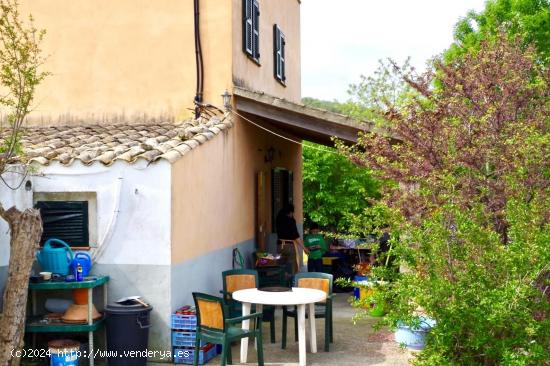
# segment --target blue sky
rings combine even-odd
[[[411,56],[412,65],[421,70],[428,59],[444,50],[451,44],[454,24],[471,9],[480,10],[484,7],[484,0],[302,0],[301,10],[302,74],[302,95],[324,99],[346,100],[348,84],[358,81],[361,74],[369,75],[377,68],[378,60],[390,57],[400,62]]]

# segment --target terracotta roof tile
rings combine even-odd
[[[47,165],[54,161],[58,162],[64,165],[70,165],[77,159],[87,166],[97,161],[105,165],[110,165],[119,159],[134,164],[139,158],[151,162],[163,159],[174,162],[193,149],[201,145],[232,125],[228,115],[219,117],[215,116],[208,120],[202,119],[183,122],[178,124],[166,123],[147,125],[143,124],[137,125],[125,124],[105,126],[98,125],[78,126],[33,127],[25,128],[22,132],[21,142],[26,162]],[[0,140],[7,138],[7,131],[0,131]]]

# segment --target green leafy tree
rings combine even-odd
[[[336,100],[328,101],[310,97],[302,97],[302,103],[308,106],[317,108],[340,114],[348,115],[347,107],[348,109],[347,103],[343,103]]]
[[[366,120],[374,123],[380,126],[385,126],[388,122],[386,114],[391,106],[402,105],[406,104],[415,94],[415,90],[393,71],[397,66],[392,60],[379,60],[379,65],[372,75],[361,75],[359,82],[349,86],[348,93],[351,97],[345,105],[345,113],[360,120]],[[398,69],[408,73],[413,74],[415,70],[410,63],[410,57]]]
[[[374,179],[369,170],[350,163],[347,159],[337,155],[333,149],[326,148],[322,151],[306,148],[319,145],[307,144],[303,151],[304,170],[303,181],[304,207],[306,222],[312,221],[341,233],[363,236],[374,232],[383,223],[374,215],[366,210],[379,195],[380,181]],[[380,60],[379,66],[372,76],[362,76],[358,83],[350,85],[348,92],[351,98],[345,102],[321,100],[307,97],[302,99],[304,104],[349,116],[361,121],[373,122],[383,127],[388,122],[386,115],[389,107],[397,104],[404,105],[416,92],[392,71],[398,66],[389,61]],[[400,68],[414,74],[414,69],[410,64],[410,60],[406,60]],[[364,227],[360,229],[353,223],[369,221],[369,228]]]
[[[304,196],[303,201],[306,223],[315,222],[333,231],[345,232],[349,230],[353,216],[363,211],[371,199],[378,197],[379,183],[372,176],[368,169],[354,165],[344,156],[337,154],[336,150],[308,142],[306,142],[303,151],[303,188]]]
[[[391,253],[409,270],[396,273],[392,268],[379,267],[373,276],[393,281],[378,294],[390,305],[388,316],[380,323],[395,326],[400,322],[418,325],[420,314],[426,314],[438,322],[430,334],[426,348],[415,360],[416,365],[547,365],[550,346],[550,253],[549,249],[550,237],[550,108],[549,69],[538,61],[538,54],[534,47],[525,48],[521,37],[511,41],[506,33],[501,33],[494,38],[482,41],[476,53],[464,52],[459,61],[451,64],[436,60],[433,69],[417,79],[405,70],[398,69],[399,75],[419,94],[407,104],[390,106],[386,115],[388,132],[400,138],[399,144],[385,135],[366,133],[354,147],[339,146],[353,162],[371,170],[376,178],[396,184],[383,186],[381,203],[366,208],[366,212],[391,223]],[[357,221],[353,225],[369,227],[370,223]],[[436,74],[439,85],[433,88]]]
[[[391,60],[379,60],[379,65],[372,75],[361,75],[359,82],[349,85],[348,91],[349,99],[345,102],[341,102],[336,100],[330,101],[307,97],[303,97],[302,102],[307,105],[352,117],[359,121],[363,121],[383,126],[388,121],[385,117],[389,107],[395,105],[405,105],[415,94],[415,90],[394,72],[395,67],[412,74],[416,71],[410,64],[410,57],[402,65],[398,65]]]
[[[446,61],[458,59],[463,53],[477,50],[483,40],[495,39],[498,35],[499,29],[504,29],[509,37],[520,36],[522,47],[533,44],[537,52],[537,59],[541,62],[548,63],[550,59],[550,2],[546,0],[488,0],[484,10],[479,12],[471,11],[456,24],[454,34],[455,41],[445,53]]]

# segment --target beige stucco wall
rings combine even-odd
[[[48,58],[44,68],[53,74],[39,87],[31,120],[34,124],[50,124],[73,122],[102,122],[106,124],[122,120],[133,122],[156,119],[175,119],[189,116],[195,91],[195,61],[193,27],[193,0],[22,0],[22,14],[32,13],[39,27],[47,30],[43,48]],[[215,104],[221,104],[221,95],[225,89],[231,89],[231,2],[227,0],[201,0],[201,33],[205,73],[205,101]]]
[[[296,0],[259,0],[260,12],[260,65],[249,59],[242,49],[242,0],[231,0],[233,4],[233,56],[233,80],[235,85],[258,91],[262,91],[268,94],[286,99],[295,102],[300,102],[301,98],[300,38],[300,2]],[[278,24],[286,38],[286,87],[278,82],[274,77],[273,42],[273,24]]]
[[[30,123],[46,125],[77,123],[96,123],[137,122],[186,118],[190,115],[195,91],[195,56],[193,32],[193,0],[22,0],[22,14],[32,13],[38,27],[48,30],[43,47],[48,58],[44,68],[52,73],[38,91]],[[172,166],[172,263],[178,263],[211,251],[254,238],[256,225],[255,210],[255,190],[256,174],[261,170],[266,171],[268,187],[266,201],[270,210],[270,170],[274,167],[283,167],[294,171],[294,195],[298,222],[302,218],[301,161],[301,147],[268,134],[240,120],[235,120],[235,127],[191,152]],[[300,101],[299,1],[295,0],[260,0],[261,20],[261,67],[250,61],[242,51],[242,0],[201,0],[201,31],[205,76],[205,102],[221,105],[221,95],[225,89],[231,90],[233,83],[294,101]],[[283,87],[273,77],[273,23],[279,24],[287,38],[287,86]],[[278,151],[273,162],[264,162],[265,151],[272,146]]]
[[[243,241],[254,239],[256,224],[255,212],[256,192],[256,175],[261,169],[266,171],[269,185],[269,173],[272,167],[284,167],[294,172],[294,194],[296,205],[295,216],[300,224],[302,216],[301,159],[301,146],[291,143],[269,134],[238,119],[233,128],[189,153],[172,165],[172,263],[176,264]],[[276,149],[275,159],[270,163],[264,161],[265,151],[272,146]],[[271,196],[269,188],[266,193],[268,203]]]

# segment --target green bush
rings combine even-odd
[[[544,212],[550,209],[548,205],[539,206],[513,201],[508,203],[506,212],[510,225],[510,239],[508,244],[502,244],[499,235],[487,222],[487,217],[479,207],[467,211],[451,205],[445,206],[418,225],[406,226],[407,240],[394,240],[395,250],[411,272],[396,274],[388,290],[384,294],[386,301],[392,305],[387,316],[381,324],[395,326],[399,320],[414,324],[420,309],[438,322],[431,332],[426,349],[419,356],[416,365],[543,365],[548,359],[550,328],[549,287],[545,296],[538,285],[550,271],[550,252],[547,247],[550,242],[550,228],[547,222],[543,222]]]

